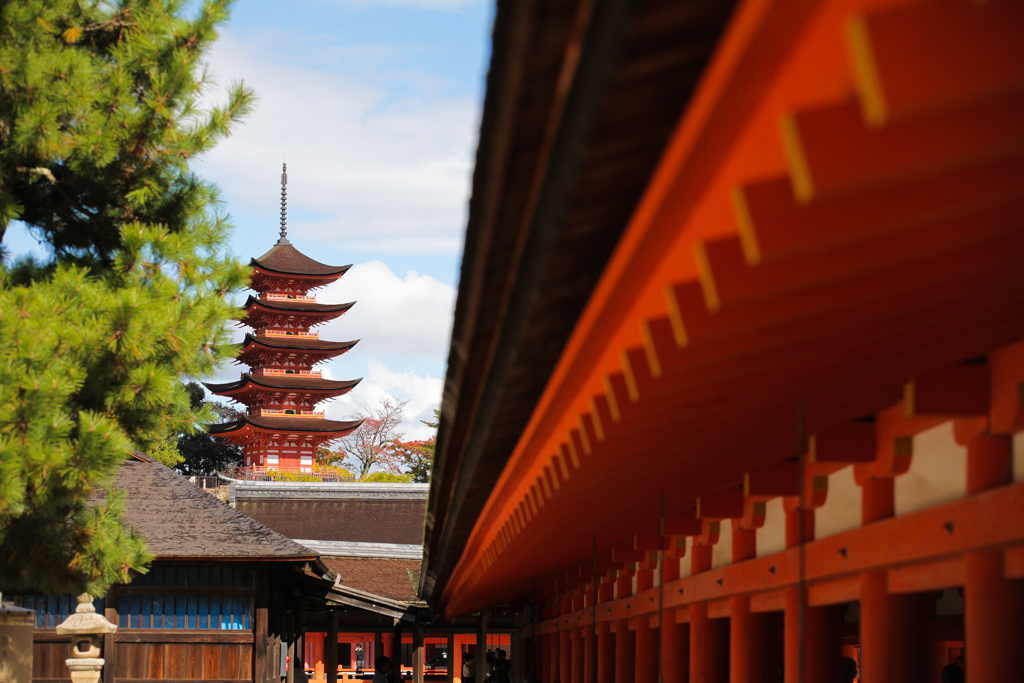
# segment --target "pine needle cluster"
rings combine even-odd
[[[133,449],[148,449],[213,417],[192,411],[180,378],[206,375],[235,352],[224,324],[238,315],[227,297],[247,284],[249,269],[226,254],[230,224],[220,209],[216,188],[195,175],[188,164],[223,138],[253,106],[254,96],[243,84],[233,84],[224,105],[203,111],[199,103],[210,80],[202,60],[227,16],[229,1],[209,0],[186,18],[183,2],[54,0],[0,2],[0,238],[12,221],[22,221],[52,252],[51,260],[0,266],[0,587],[6,590],[28,589],[71,594],[86,589],[96,595],[150,560],[143,541],[122,525],[123,497],[112,489],[100,493]]]

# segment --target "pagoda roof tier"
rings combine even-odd
[[[297,321],[300,327],[307,327],[323,323],[336,318],[348,311],[356,302],[337,304],[321,304],[314,301],[308,301],[285,299],[260,299],[250,296],[242,309],[248,312],[243,322],[253,327],[259,328],[273,326],[278,320],[291,319]]]
[[[234,421],[212,425],[207,428],[208,433],[212,435],[237,438],[262,434],[267,435],[276,433],[291,434],[314,433],[325,436],[329,435],[333,438],[338,438],[349,434],[361,425],[364,420],[346,421],[337,421],[316,417],[282,416],[246,416]]]
[[[319,313],[328,314],[335,313],[340,315],[348,311],[356,302],[352,302],[337,304],[328,304],[310,301],[291,299],[261,299],[250,295],[248,299],[242,308],[247,311],[253,308],[264,309],[275,312],[294,313]]]
[[[329,380],[313,375],[271,375],[267,376],[244,373],[240,379],[233,382],[223,383],[203,383],[213,394],[226,396],[244,403],[244,399],[253,394],[278,391],[323,394],[327,397],[336,397],[349,392],[360,382],[361,378],[353,380]]]
[[[258,337],[247,334],[236,362],[252,366],[281,364],[291,362],[301,365],[312,365],[342,355],[358,343],[358,340],[345,342],[329,342],[312,337],[306,338],[292,337]]]
[[[304,255],[290,244],[278,243],[261,257],[251,259],[251,265],[268,272],[286,275],[311,276],[327,276],[340,277],[351,268],[351,265],[341,266],[333,266],[321,263]]]
[[[306,291],[327,285],[341,277],[351,266],[332,266],[320,263],[304,255],[288,243],[279,243],[258,259],[251,259],[250,265],[255,269],[250,279],[250,288],[260,292],[268,292],[278,290]]]
[[[242,344],[243,352],[251,346],[262,347],[272,350],[323,351],[331,352],[335,351],[342,353],[349,350],[357,344],[359,340],[336,342],[328,341],[313,337],[287,336],[257,336],[247,333]]]

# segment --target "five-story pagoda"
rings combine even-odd
[[[210,426],[209,433],[229,440],[244,447],[246,468],[312,471],[317,447],[352,432],[362,421],[330,421],[315,407],[319,402],[348,393],[360,380],[338,381],[325,379],[315,365],[350,350],[357,342],[334,342],[322,340],[311,328],[343,315],[355,303],[321,304],[310,292],[340,278],[351,266],[338,267],[322,264],[302,254],[287,239],[286,210],[286,166],[282,176],[282,204],[280,238],[266,254],[250,262],[254,269],[250,286],[258,295],[249,297],[244,306],[246,313],[243,323],[254,329],[246,335],[237,361],[251,368],[236,382],[205,385],[214,394],[227,397],[246,406],[246,414],[238,420]]]

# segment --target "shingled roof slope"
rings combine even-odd
[[[141,453],[136,453],[122,464],[115,477],[115,486],[127,493],[127,502],[123,520],[144,538],[151,552],[159,559],[209,558],[230,559],[315,559],[317,554],[223,503],[157,461]],[[105,499],[105,491],[97,491],[96,499]]]
[[[409,603],[419,603],[423,602],[416,594],[421,564],[419,560],[408,560],[373,558],[357,558],[323,557],[323,561],[338,577],[338,584],[400,602]]]
[[[342,275],[352,266],[333,266],[321,263],[301,253],[292,245],[278,243],[262,256],[251,260],[251,265],[261,267],[268,270],[286,274],[313,275]]]

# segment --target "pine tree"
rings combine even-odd
[[[180,435],[176,443],[176,452],[180,454],[181,459],[176,465],[176,470],[185,475],[214,475],[221,471],[236,468],[243,463],[244,453],[241,447],[226,440],[210,435],[204,429],[194,433]],[[185,387],[190,399],[190,408],[197,416],[208,414],[210,409],[218,417],[217,422],[225,422],[238,419],[241,413],[221,403],[214,401],[207,401],[205,391],[197,382],[189,382]]]
[[[94,594],[144,568],[149,556],[142,540],[120,523],[123,498],[112,488],[98,495],[134,447],[145,450],[212,417],[210,413],[193,414],[179,377],[205,375],[234,353],[224,324],[236,314],[226,297],[247,283],[248,269],[225,254],[229,223],[219,208],[217,189],[193,174],[188,163],[212,147],[250,110],[255,96],[241,84],[231,86],[226,105],[203,113],[197,108],[201,92],[209,82],[202,59],[227,15],[228,0],[208,0],[189,18],[181,1],[24,0],[0,3],[0,239],[12,221],[21,221],[53,252],[48,262],[0,266],[0,589],[73,593],[87,589]]]

